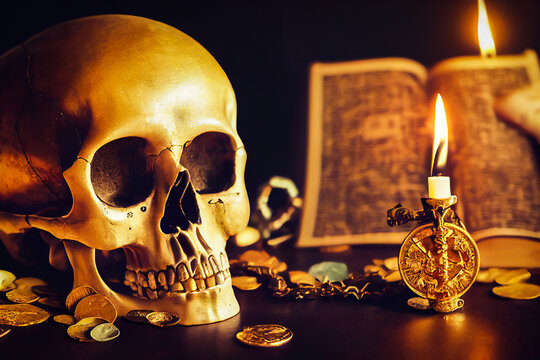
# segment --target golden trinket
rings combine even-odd
[[[388,211],[387,223],[391,226],[398,226],[411,221],[417,221],[421,224],[408,234],[402,244],[398,258],[398,267],[403,280],[412,291],[430,301],[434,309],[440,312],[450,312],[462,307],[464,302],[460,297],[469,289],[474,282],[479,270],[480,261],[479,252],[475,242],[467,231],[464,225],[451,207],[457,203],[457,196],[453,196],[446,198],[422,198],[423,210],[411,211],[403,207],[399,204]]]

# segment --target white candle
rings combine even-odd
[[[451,197],[450,181],[450,177],[446,176],[432,176],[428,178],[428,198],[442,199]]]
[[[434,175],[439,175],[439,172],[443,170],[446,165],[448,150],[448,130],[444,105],[442,98],[438,93],[435,106],[435,118],[434,135],[432,159],[431,175],[428,179],[428,198],[442,199],[451,197],[450,182],[450,178],[447,176],[432,176]]]

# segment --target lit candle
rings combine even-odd
[[[447,176],[442,176],[442,171],[446,165],[448,150],[448,130],[444,105],[441,95],[437,94],[435,109],[435,121],[431,168],[431,175],[428,179],[428,193],[429,198],[443,199],[451,197],[450,182],[450,178]]]

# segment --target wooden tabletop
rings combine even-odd
[[[475,284],[463,297],[466,306],[456,312],[447,314],[410,309],[405,301],[414,295],[408,290],[401,295],[370,301],[361,301],[345,299],[327,299],[300,301],[273,298],[268,289],[262,287],[254,291],[235,290],[241,309],[240,314],[228,320],[210,325],[187,327],[157,328],[120,319],[115,322],[121,332],[120,337],[107,343],[78,343],[67,337],[66,328],[50,320],[44,324],[14,329],[0,340],[1,359],[226,359],[480,359],[540,359],[540,300],[510,300],[498,298],[491,293],[492,284]],[[315,249],[284,249],[271,253],[288,264],[289,270],[307,270],[309,266],[320,261],[329,260],[347,262],[350,271],[360,270],[373,259],[395,256],[398,250],[396,246],[360,246],[346,252],[334,254],[323,253]],[[281,324],[291,329],[294,335],[290,342],[279,348],[251,348],[237,341],[234,335],[245,326],[265,323]],[[534,271],[529,282],[540,283],[540,272]],[[17,266],[4,259],[3,266]]]

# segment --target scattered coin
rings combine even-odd
[[[98,317],[106,320],[113,324],[117,316],[117,311],[115,307],[110,300],[103,296],[99,294],[94,294],[85,297],[79,301],[75,309],[74,316],[79,321],[82,319],[90,317]]]
[[[110,323],[106,322],[98,325],[93,328],[90,332],[91,338],[99,342],[103,342],[112,340],[118,337],[120,333],[119,329],[114,325]]]
[[[73,311],[80,300],[90,295],[97,294],[97,293],[92,287],[85,285],[76,288],[71,291],[68,295],[66,299],[66,305],[67,309]]]
[[[66,314],[61,314],[53,317],[53,320],[58,323],[66,325],[72,325],[76,323],[77,322],[74,316]]]
[[[38,307],[28,304],[5,304],[0,306],[0,324],[15,326],[26,326],[38,324],[48,319],[50,315],[48,312]]]
[[[163,327],[176,325],[180,320],[179,316],[177,314],[169,312],[152,312],[148,314],[147,313],[146,317],[149,323],[156,326]]]
[[[260,232],[256,229],[252,227],[248,227],[239,233],[234,237],[235,243],[238,247],[246,247],[255,244],[260,238]]]
[[[10,328],[6,326],[1,326],[0,324],[0,338],[1,338],[9,333],[11,330]]]
[[[246,276],[236,276],[232,277],[232,285],[236,287],[241,290],[254,290],[260,287],[261,285],[256,277]]]
[[[402,279],[399,271],[392,271],[382,278],[387,282],[394,282],[399,281]]]
[[[365,266],[364,267],[364,273],[370,274],[375,273],[377,273],[383,269],[379,266],[373,264],[369,264]]]
[[[148,323],[148,319],[145,317],[149,314],[153,312],[153,310],[132,310],[128,312],[124,318],[132,322],[139,323]]]
[[[13,283],[16,278],[14,274],[8,271],[4,270],[0,270],[0,292],[5,292],[13,289],[17,286]]]
[[[385,261],[381,259],[375,258],[373,260],[372,258],[372,263],[378,266],[383,266],[385,263]]]
[[[344,244],[342,245],[338,245],[321,247],[319,250],[323,253],[340,253],[348,251],[350,251],[352,247],[350,245]]]
[[[278,273],[286,270],[287,266],[285,262],[281,262],[274,256],[270,256],[266,251],[252,250],[248,250],[239,256],[238,260],[242,262],[246,262],[250,265],[257,266],[265,266],[270,268],[274,271]]]
[[[293,335],[291,330],[283,326],[274,324],[265,324],[263,325],[247,326],[241,331],[236,334],[236,338],[242,342],[248,345],[262,347],[274,347],[283,345],[291,339]]]
[[[306,272],[302,271],[289,271],[289,277],[292,283],[299,284],[299,285],[304,284],[310,285],[312,286],[316,286],[317,281],[315,277],[312,275]]]
[[[421,297],[415,297],[408,299],[407,303],[410,307],[421,310],[427,310],[432,308],[431,304],[429,300]]]
[[[498,275],[508,272],[508,270],[499,268],[490,268],[486,270],[480,270],[476,278],[476,282],[487,283],[492,283]]]
[[[526,269],[517,269],[515,270],[511,270],[504,273],[500,274],[495,277],[495,281],[500,285],[507,285],[516,283],[524,281],[530,278],[532,274]]]
[[[28,277],[20,278],[14,281],[16,288],[6,293],[6,297],[11,301],[17,303],[23,304],[35,302],[39,299],[39,296],[33,293],[32,288],[33,286],[42,285],[46,285],[46,282],[38,278]]]
[[[385,266],[390,270],[398,270],[398,258],[396,257],[391,257],[384,260],[384,266]]]
[[[90,331],[99,324],[106,323],[107,321],[101,318],[95,317],[90,317],[82,319],[75,324],[70,326],[67,330],[68,335],[72,338],[79,341],[84,342],[90,342],[94,341],[90,335]]]
[[[0,288],[0,292],[7,292],[16,288],[17,287],[15,283],[13,282],[7,282],[9,283],[4,283]]]
[[[516,283],[508,285],[502,286],[497,286],[492,289],[493,293],[499,296],[508,298],[525,300],[530,299],[534,299],[540,296],[540,286],[534,284],[524,283]]]

